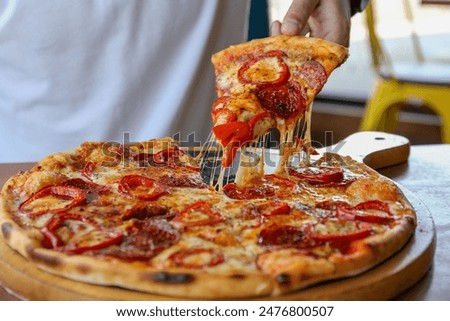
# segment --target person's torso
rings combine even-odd
[[[90,1],[68,0],[46,0],[37,2],[24,0],[11,0],[0,3],[0,124],[0,162],[36,160],[47,154],[72,148],[87,140],[105,140],[123,142],[177,135],[181,139],[204,141],[211,128],[210,107],[214,97],[214,75],[210,59],[211,54],[231,44],[243,41],[246,35],[249,3],[245,0],[166,0],[100,0]]]

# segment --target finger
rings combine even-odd
[[[315,37],[322,38],[348,47],[350,34],[351,23],[350,16],[350,8],[347,1],[323,1],[316,9],[314,16],[310,18],[309,23],[311,30],[310,36]]]
[[[271,36],[281,35],[281,22],[277,20],[273,22],[270,27],[270,32]]]
[[[281,33],[287,35],[297,35],[301,34],[307,24],[309,17],[319,2],[319,0],[293,0],[283,20],[281,27]]]
[[[308,35],[306,34],[310,33],[311,30],[309,24],[307,23],[304,27],[299,34],[303,36]]]

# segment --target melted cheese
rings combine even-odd
[[[310,160],[311,140],[311,123],[312,103],[306,109],[304,117],[305,125],[306,129],[303,137],[296,137],[296,128],[303,117],[301,117],[294,122],[287,123],[283,118],[277,118],[276,128],[280,133],[280,152],[277,164],[274,172],[277,176],[284,177],[288,177],[287,168],[293,155],[303,150],[306,150],[305,156],[302,161],[308,164]],[[241,150],[239,164],[236,174],[235,183],[239,186],[249,186],[262,181],[265,174],[264,169],[264,148],[254,149],[244,146]],[[254,154],[251,156],[247,155],[248,149],[259,155]],[[223,169],[219,181],[223,182],[224,173]],[[255,139],[258,140],[263,137],[261,133],[261,136]]]

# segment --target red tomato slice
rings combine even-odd
[[[215,136],[224,147],[233,142],[237,142],[241,145],[251,140],[252,136],[250,127],[248,123],[239,121],[229,123],[215,126],[212,130]]]
[[[169,256],[169,260],[173,262],[178,266],[191,269],[197,269],[205,267],[210,267],[215,266],[223,262],[225,258],[223,253],[212,249],[198,248],[189,248],[187,249],[183,249],[173,253]]]
[[[96,167],[96,164],[90,161],[86,163],[82,171],[82,175],[87,179],[90,181],[92,181],[92,175]]]
[[[250,84],[258,86],[260,88],[272,87],[281,85],[287,82],[290,76],[289,68],[283,60],[286,55],[283,51],[278,50],[274,50],[259,55],[245,62],[238,71],[238,78],[241,83],[246,84]],[[265,63],[267,60],[275,58],[277,62],[277,66],[276,67],[269,63]],[[272,79],[264,80],[258,79],[258,77],[272,75],[276,76]],[[254,66],[260,64],[260,66]],[[276,70],[278,68],[281,70]]]
[[[281,215],[285,214],[289,214],[289,213],[291,209],[288,203],[275,201],[269,201],[269,202],[261,204],[258,206],[258,210],[262,215],[267,216]]]
[[[124,236],[121,232],[115,231],[114,232],[110,231],[102,230],[96,222],[92,219],[81,215],[65,213],[62,213],[55,216],[47,222],[47,223],[41,230],[44,237],[42,242],[44,247],[71,254],[80,254],[87,251],[103,249],[111,245],[122,243]],[[62,228],[67,226],[66,221],[78,221],[83,224],[90,225],[97,234],[91,243],[85,245],[75,244],[66,244],[57,234],[58,229]]]
[[[366,222],[379,224],[383,224],[391,222],[393,218],[387,203],[377,200],[373,200],[365,202],[359,204],[354,207],[349,207],[337,206],[337,212],[339,216],[352,217],[357,220]]]
[[[224,108],[218,108],[220,109],[216,109],[211,112],[212,120],[215,125],[219,125],[233,122],[237,121],[237,117],[235,113],[228,109]]]
[[[296,183],[288,178],[281,177],[274,174],[268,174],[264,176],[267,180],[276,184],[283,185],[288,187],[292,187],[296,185]]]
[[[249,125],[251,130],[253,140],[254,139],[256,139],[270,131],[271,128],[275,127],[276,123],[275,119],[271,116],[271,114],[267,112],[263,112],[252,117],[248,122]]]
[[[152,179],[148,177],[140,175],[128,175],[123,177],[119,183],[118,188],[120,192],[129,197],[149,201],[158,199],[161,196],[166,193],[165,189],[157,183]]]
[[[212,106],[212,112],[216,111],[214,110],[222,109],[228,106],[229,100],[229,96],[224,95],[216,99]]]
[[[366,223],[362,222],[341,220],[332,221],[326,221],[308,225],[304,230],[305,234],[311,239],[320,242],[331,242],[352,241],[364,238],[372,234],[372,229],[370,225]],[[341,230],[337,232],[336,230]]]
[[[86,196],[85,192],[81,189],[77,187],[69,186],[63,186],[55,185],[45,187],[32,195],[19,206],[19,211],[26,214],[30,216],[36,216],[48,213],[54,213],[63,212],[68,210],[73,207],[86,203]],[[48,196],[53,196],[62,199],[70,201],[62,206],[55,208],[49,208],[38,210],[33,209],[33,207],[28,205],[41,198],[47,197]]]
[[[180,157],[186,154],[179,148],[167,148],[169,149],[164,149],[153,155],[153,161],[155,165],[165,165],[171,167],[175,167],[180,165],[181,164]]]
[[[221,166],[224,167],[229,167],[232,165],[233,161],[235,158],[240,145],[238,142],[233,142],[228,145],[225,148],[223,152],[223,154]]]
[[[213,211],[210,205],[204,201],[197,201],[191,205],[186,208],[173,219],[172,222],[178,222],[188,227],[193,226],[198,226],[213,225],[222,222],[223,220],[222,216],[218,213]]]
[[[336,183],[342,181],[344,178],[344,174],[342,169],[337,167],[315,166],[306,166],[308,167],[289,168],[288,170],[289,174],[296,177],[306,181],[314,185],[326,184],[331,183]]]

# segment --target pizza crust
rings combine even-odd
[[[310,37],[279,35],[260,39],[257,39],[241,44],[231,46],[212,56],[212,61],[218,73],[230,68],[230,64],[232,64],[249,53],[265,52],[276,49],[282,48],[288,51],[288,56],[300,64],[307,60],[314,59],[319,61],[325,69],[328,76],[336,68],[346,61],[348,57],[348,48],[323,39]]]

